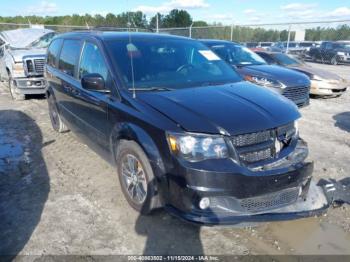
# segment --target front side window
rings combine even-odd
[[[214,51],[217,54],[223,59],[234,65],[240,66],[249,65],[259,65],[266,64],[266,61],[254,52],[243,46],[231,44],[219,44],[217,45],[212,45],[211,47]]]
[[[196,41],[180,39],[164,39],[160,38],[148,39],[126,39],[110,40],[106,42],[108,52],[117,66],[125,83],[130,90],[131,87],[142,88],[162,87],[178,89],[196,86],[214,85],[220,83],[236,82],[241,81],[241,77],[228,65],[206,46]]]
[[[90,74],[95,73],[100,74],[106,82],[108,75],[108,70],[105,63],[104,58],[101,53],[99,49],[96,45],[92,43],[87,42],[84,46],[80,64],[79,73],[79,77],[80,79],[86,75],[86,74]]]
[[[60,56],[59,65],[59,69],[63,71],[65,73],[71,76],[74,76],[75,69],[80,53],[80,47],[81,45],[79,40],[64,40],[63,46],[62,49]]]
[[[63,40],[61,39],[55,39],[50,45],[48,49],[47,60],[47,64],[53,67],[57,67],[56,66],[58,59],[58,55],[62,45]]]

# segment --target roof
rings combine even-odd
[[[155,39],[153,38],[166,39],[185,39],[190,40],[190,38],[185,37],[166,34],[149,33],[139,32],[126,32],[104,31],[100,31],[92,30],[90,31],[78,31],[61,34],[57,37],[59,38],[76,37],[87,37],[91,36],[98,39],[105,41],[106,40],[122,39],[129,38],[130,35],[133,39],[145,39],[150,38]]]
[[[2,38],[12,47],[19,48],[24,48],[26,47],[44,35],[55,32],[52,30],[47,29],[31,28],[21,28],[23,29],[19,29],[3,31],[1,33]]]

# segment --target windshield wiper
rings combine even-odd
[[[136,87],[134,88],[128,88],[129,91],[171,91],[175,89],[164,87],[148,87],[144,88]]]

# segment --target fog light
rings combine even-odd
[[[206,197],[205,197],[201,199],[199,203],[200,210],[201,209],[205,209],[209,207],[210,203],[210,199]]]

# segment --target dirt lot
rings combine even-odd
[[[59,254],[99,255],[122,254],[350,254],[350,206],[329,209],[327,214],[321,217],[286,222],[266,223],[254,228],[210,227],[195,227],[170,216],[162,211],[157,212],[151,217],[140,216],[129,207],[120,190],[115,170],[84,145],[77,141],[73,133],[57,134],[51,129],[45,99],[36,97],[22,102],[12,102],[7,91],[1,86],[0,103],[0,254],[54,255]],[[350,176],[350,91],[343,96],[332,99],[312,99],[309,107],[301,110],[303,117],[301,121],[300,132],[311,148],[310,159],[315,161],[314,179],[327,178],[339,178]],[[315,64],[314,66],[321,67],[334,71],[350,79],[350,66],[330,66]]]

